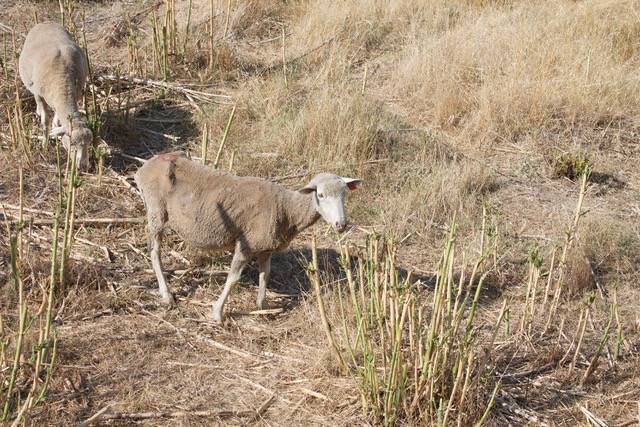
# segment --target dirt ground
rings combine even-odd
[[[548,272],[552,249],[561,247],[574,216],[580,185],[572,170],[579,168],[582,155],[593,168],[575,242],[568,256],[563,284],[568,290],[550,334],[500,335],[486,354],[492,383],[502,383],[486,425],[640,425],[640,172],[638,69],[640,52],[636,1],[543,2],[537,8],[525,2],[474,2],[360,1],[329,6],[322,2],[248,1],[187,1],[176,1],[176,49],[168,58],[169,76],[154,62],[152,19],[165,20],[165,1],[61,1],[79,39],[86,39],[102,126],[98,139],[109,147],[102,176],[94,169],[82,175],[76,203],[76,227],[67,278],[56,299],[57,363],[45,400],[31,409],[26,425],[76,425],[97,414],[95,424],[204,425],[377,425],[363,410],[359,377],[341,374],[329,348],[307,272],[312,236],[317,238],[330,319],[338,310],[332,285],[344,282],[337,242],[361,247],[371,233],[384,233],[398,240],[398,266],[428,285],[435,278],[443,246],[454,218],[458,227],[458,251],[469,259],[477,254],[484,217],[495,240],[494,257],[479,308],[478,334],[491,331],[505,303],[514,329],[525,309],[527,276],[534,247],[544,257],[542,272]],[[228,316],[223,326],[210,322],[210,309],[223,286],[231,254],[196,255],[172,232],[164,242],[163,262],[178,303],[170,309],[160,304],[148,254],[143,205],[131,177],[143,160],[165,151],[183,150],[200,159],[203,137],[209,136],[208,158],[212,163],[234,104],[236,110],[219,166],[239,175],[261,176],[293,189],[302,187],[315,172],[326,170],[364,179],[364,188],[348,195],[347,208],[353,228],[340,237],[321,222],[300,234],[288,250],[274,257],[268,300],[274,309],[256,313],[257,267],[251,264],[226,306]],[[36,219],[24,232],[25,245],[21,263],[30,309],[37,310],[50,269],[51,217],[59,197],[55,150],[40,150],[35,103],[17,76],[15,58],[34,20],[60,20],[60,5],[52,1],[5,0],[0,12],[3,58],[0,88],[0,217],[15,221],[20,203],[18,175],[23,169],[25,215]],[[11,349],[19,317],[10,277],[9,232],[1,225],[0,242],[0,334]],[[15,147],[10,120],[18,93],[31,148]],[[605,331],[615,294],[617,315],[595,371],[585,383],[580,381]],[[576,345],[579,325],[591,294],[594,298],[573,367],[563,361]],[[398,422],[409,425],[430,424],[424,419]],[[621,349],[615,358],[616,336]],[[81,222],[94,217],[105,222]]]

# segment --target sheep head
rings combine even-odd
[[[304,194],[313,194],[317,211],[327,223],[331,225],[337,232],[343,232],[346,228],[348,222],[345,211],[345,195],[348,190],[354,190],[360,187],[363,182],[359,179],[341,177],[337,175],[328,173],[320,173],[313,178],[306,186],[299,191]]]
[[[62,144],[68,152],[75,151],[76,159],[76,163],[79,170],[88,170],[90,153],[89,151],[92,145],[93,139],[93,134],[89,128],[82,126],[78,126],[77,128],[73,128],[70,135],[65,133],[62,137]]]

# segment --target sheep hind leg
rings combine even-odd
[[[268,305],[265,301],[266,291],[266,287],[268,283],[270,275],[271,267],[271,254],[267,254],[258,258],[259,270],[259,286],[258,291],[257,298],[256,302],[259,309],[267,309]]]
[[[236,246],[236,247],[224,288],[217,301],[213,304],[212,311],[212,317],[215,322],[221,323],[223,319],[223,315],[224,305],[228,296],[230,293],[234,284],[240,279],[242,272],[249,260],[245,253],[241,250],[240,246]]]
[[[162,240],[162,232],[155,232],[151,238],[151,259],[153,268],[158,282],[160,298],[162,303],[168,305],[173,305],[175,302],[174,298],[169,289],[163,272],[160,256],[160,248]]]

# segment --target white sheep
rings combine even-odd
[[[63,134],[62,142],[67,151],[75,150],[78,167],[85,170],[88,165],[89,153],[93,138],[92,132],[88,127],[86,120],[78,111],[78,102],[81,97],[88,74],[88,65],[84,52],[74,41],[69,33],[59,24],[48,22],[35,25],[28,33],[19,58],[19,73],[24,84],[34,96],[37,107],[37,113],[46,132],[50,125],[50,112],[54,113],[53,124],[59,128],[53,134]]]
[[[317,174],[305,187],[298,191],[289,190],[273,182],[253,177],[239,177],[215,170],[190,160],[180,152],[157,155],[144,164],[135,175],[135,180],[142,196],[147,213],[152,263],[158,282],[162,302],[169,304],[173,303],[173,297],[167,286],[160,262],[160,246],[165,224],[174,230],[190,245],[205,250],[235,250],[223,292],[213,306],[213,320],[222,322],[224,305],[233,285],[238,281],[245,266],[253,259],[257,259],[259,270],[259,284],[257,304],[260,309],[265,307],[266,286],[269,279],[271,258],[273,252],[285,249],[297,234],[313,224],[322,216],[338,232],[344,231],[347,223],[344,205],[346,189],[353,190],[360,186],[361,180],[341,177],[327,173]]]

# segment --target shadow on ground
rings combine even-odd
[[[192,112],[171,100],[165,99],[159,99],[147,102],[132,114],[128,114],[123,111],[110,111],[102,113],[101,120],[105,124],[104,139],[112,153],[111,157],[108,161],[111,168],[118,173],[128,173],[138,168],[141,163],[134,158],[148,159],[157,154],[165,152],[180,150],[186,150],[188,142],[196,133],[196,125],[194,121]]]

